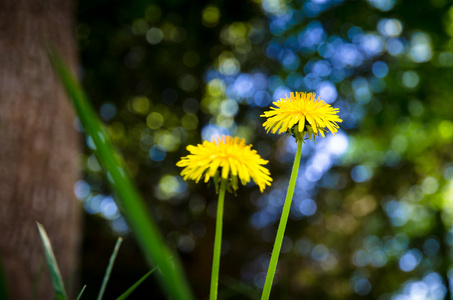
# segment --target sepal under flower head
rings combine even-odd
[[[268,161],[263,159],[258,155],[256,150],[251,149],[252,145],[246,145],[244,139],[224,135],[215,139],[210,142],[206,141],[196,146],[189,145],[187,148],[190,154],[182,158],[176,165],[184,168],[181,173],[185,181],[189,179],[199,182],[200,179],[204,178],[204,182],[208,182],[212,178],[217,186],[222,180],[228,180],[228,186],[234,191],[238,189],[238,181],[245,185],[252,180],[257,184],[262,192],[266,186],[270,186],[272,181],[269,170],[262,165],[267,165]]]
[[[338,115],[339,109],[332,107],[319,98],[315,99],[315,93],[310,93],[296,92],[290,93],[290,97],[283,98],[273,103],[276,107],[272,107],[261,116],[267,118],[263,125],[268,132],[277,133],[285,133],[289,135],[293,135],[297,141],[301,141],[307,133],[309,139],[314,139],[320,135],[324,137],[326,132],[331,131],[334,135],[339,129],[337,122],[342,122]]]

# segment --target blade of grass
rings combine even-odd
[[[140,284],[159,267],[155,267],[143,276],[133,285],[126,291],[120,296],[116,299],[119,300],[125,300]]]
[[[86,285],[84,285],[82,289],[78,295],[76,299],[76,300],[80,300],[81,297],[86,287]]]
[[[123,240],[121,237],[119,237],[114,248],[114,250],[110,258],[108,266],[106,270],[99,294],[98,295],[97,300],[101,300],[105,291],[106,286],[108,281],[110,277],[111,272],[116,258],[121,244]]]
[[[194,299],[192,292],[189,287],[179,260],[176,255],[171,252],[165,244],[156,224],[151,218],[144,202],[133,183],[125,168],[124,161],[113,146],[106,131],[80,86],[69,69],[57,53],[49,47],[48,51],[51,62],[72,101],[79,119],[87,135],[90,136],[96,148],[94,152],[109,180],[109,184],[116,195],[115,200],[122,214],[125,218],[149,263],[153,266],[159,265],[161,272],[156,272],[159,283],[169,298],[176,300],[181,299]]]
[[[39,233],[41,237],[45,252],[45,255],[50,272],[52,284],[54,289],[55,294],[55,298],[59,300],[66,300],[67,297],[63,282],[52,248],[50,241],[46,232],[44,228],[41,224],[37,222]]]

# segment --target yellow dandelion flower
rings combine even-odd
[[[262,193],[266,186],[270,186],[272,181],[269,170],[262,165],[267,165],[268,161],[263,159],[258,155],[256,150],[251,149],[252,145],[246,145],[244,139],[224,135],[215,139],[211,142],[206,141],[196,146],[190,145],[186,147],[190,154],[182,158],[176,165],[184,168],[181,173],[185,181],[187,179],[198,181],[204,177],[204,182],[208,182],[210,178],[215,178],[230,179],[230,185],[235,191],[238,187],[237,183],[239,178],[243,185],[247,184],[252,179],[259,187]]]
[[[302,139],[307,131],[310,139],[319,135],[324,136],[324,132],[331,131],[334,135],[339,129],[337,122],[342,122],[338,115],[339,109],[332,107],[319,98],[315,99],[315,93],[294,92],[296,93],[290,93],[290,98],[284,98],[272,103],[277,107],[271,107],[271,111],[266,111],[261,117],[267,118],[263,125],[268,132],[277,133],[275,132],[293,134],[298,139]]]

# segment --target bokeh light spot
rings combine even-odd
[[[305,216],[310,216],[314,215],[317,209],[317,206],[314,200],[310,199],[305,199],[301,201],[298,208],[299,208],[300,213]]]
[[[364,296],[370,293],[372,287],[370,282],[367,279],[363,278],[358,280],[357,281],[354,286],[354,291],[358,294],[362,296]]]
[[[436,178],[432,177],[428,177],[423,180],[422,185],[423,192],[426,194],[432,194],[436,192],[439,186],[438,180]]]
[[[384,19],[386,18],[382,19],[378,22],[378,29],[381,34],[388,37],[396,37],[400,35],[403,29],[403,27],[401,23],[402,22],[397,19]]]
[[[430,60],[432,56],[431,40],[429,36],[429,35],[419,32],[413,34],[411,40],[411,46],[409,52],[409,57],[415,62],[420,63],[425,62]]]
[[[81,200],[87,197],[90,193],[91,189],[88,183],[83,180],[78,180],[74,185],[74,192],[77,198]]]
[[[166,150],[162,147],[158,145],[153,145],[155,146],[152,146],[149,152],[149,156],[153,161],[157,161],[158,162],[163,160],[166,156]]]
[[[404,86],[411,89],[416,87],[417,86],[419,82],[419,78],[418,74],[414,71],[407,71],[403,73],[402,81]]]
[[[357,166],[356,166],[352,169],[351,174],[352,179],[356,182],[363,182],[367,181],[371,178],[372,174],[371,168],[367,166],[363,165],[359,165]]]
[[[148,98],[143,96],[141,97],[136,97],[132,99],[132,107],[135,112],[142,114],[146,114],[148,111],[150,107],[150,102]]]
[[[147,126],[152,129],[158,129],[163,125],[164,119],[162,115],[160,113],[156,112],[152,112],[147,116],[146,121]]]
[[[376,8],[382,11],[388,11],[392,9],[393,8],[395,4],[395,0],[368,0],[369,3]]]
[[[181,252],[185,252],[186,253],[190,252],[194,249],[195,245],[195,242],[193,238],[192,238],[188,235],[182,235],[178,240],[178,248]]]
[[[412,249],[407,252],[400,258],[399,262],[399,266],[401,270],[405,272],[409,272],[413,270],[417,267],[421,260],[422,256],[421,252],[417,249]]]
[[[382,61],[378,61],[374,63],[372,67],[372,71],[375,76],[379,78],[381,78],[385,77],[388,73],[389,69],[386,63]]]
[[[149,43],[154,45],[157,44],[161,42],[164,36],[164,35],[161,29],[155,27],[151,27],[146,33],[146,39],[148,42]]]
[[[219,21],[220,17],[220,11],[217,7],[213,6],[208,6],[203,10],[202,15],[202,22],[204,26],[209,27],[213,27],[217,25]]]
[[[193,130],[197,129],[198,125],[198,119],[196,115],[190,113],[184,115],[181,120],[181,125],[187,130]]]
[[[107,102],[102,105],[100,109],[100,114],[103,120],[104,119],[105,121],[109,121],[115,117],[117,110],[115,104],[110,102]]]

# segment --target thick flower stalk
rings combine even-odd
[[[260,157],[251,145],[246,145],[244,139],[223,136],[210,142],[206,141],[196,146],[189,145],[187,148],[190,154],[182,158],[176,165],[184,168],[180,174],[186,180],[190,179],[198,182],[203,178],[206,183],[212,178],[218,189],[220,183],[219,199],[218,199],[216,223],[213,260],[212,269],[210,295],[210,300],[217,300],[218,283],[220,259],[222,234],[222,226],[225,189],[237,191],[239,179],[244,186],[252,180],[259,186],[261,193],[268,186],[270,186],[272,181],[269,170],[263,166],[269,162]]]
[[[333,135],[337,132],[339,127],[337,122],[342,122],[338,115],[339,109],[332,107],[319,98],[315,99],[315,93],[306,93],[297,92],[290,93],[290,97],[283,98],[273,103],[276,107],[271,107],[271,111],[267,111],[261,116],[267,118],[263,125],[268,132],[277,133],[284,133],[294,136],[298,144],[288,189],[276,237],[263,290],[261,299],[265,300],[269,299],[271,289],[283,240],[285,230],[288,219],[302,152],[303,139],[307,133],[310,140],[315,140],[320,134],[323,138],[326,132],[330,131]]]

